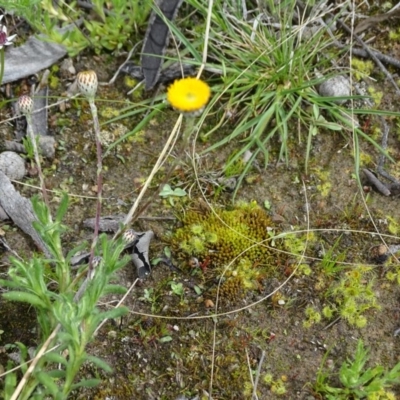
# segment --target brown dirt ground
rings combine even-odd
[[[368,320],[367,326],[359,329],[342,319],[329,327],[331,320],[325,319],[309,328],[304,328],[306,306],[312,305],[319,310],[330,300],[318,286],[322,250],[331,248],[340,237],[337,253],[346,253],[344,262],[350,263],[349,270],[360,264],[370,264],[369,248],[381,242],[371,221],[372,217],[380,233],[390,234],[387,216],[399,222],[398,197],[384,197],[374,191],[367,195],[359,189],[354,178],[353,144],[350,133],[341,134],[321,132],[314,140],[311,163],[307,175],[303,166],[305,144],[291,143],[290,165],[271,165],[259,172],[254,169],[255,183],[244,183],[238,194],[237,199],[256,200],[261,206],[267,199],[272,204],[271,213],[279,218],[279,231],[317,229],[315,240],[310,242],[305,255],[316,260],[308,262],[313,272],[309,276],[297,274],[280,289],[286,304],[280,305],[269,298],[251,306],[285,281],[285,266],[278,265],[280,276],[262,281],[258,290],[249,292],[245,297],[221,305],[217,312],[233,312],[213,319],[209,317],[212,311],[199,301],[189,284],[195,279],[183,260],[175,260],[184,272],[178,275],[164,266],[155,267],[150,278],[135,287],[124,303],[131,312],[118,322],[110,321],[101,330],[87,351],[106,360],[114,370],[114,374],[106,375],[86,365],[81,375],[87,377],[100,376],[103,382],[99,387],[75,393],[73,399],[175,399],[184,394],[188,399],[208,393],[212,377],[212,399],[251,399],[251,368],[253,379],[263,350],[265,351],[258,391],[259,399],[304,399],[321,398],[311,390],[327,349],[329,354],[325,362],[332,371],[332,382],[337,383],[336,373],[344,360],[353,354],[359,337],[371,351],[370,365],[382,365],[388,368],[400,361],[400,340],[392,334],[400,325],[399,297],[400,287],[386,278],[386,272],[397,267],[396,261],[387,267],[375,267],[367,277],[374,280],[373,287],[380,309],[371,309],[364,313]],[[94,216],[95,201],[86,197],[96,195],[92,188],[96,181],[95,150],[86,122],[89,109],[81,103],[78,109],[74,104],[66,115],[51,110],[55,120],[66,117],[71,121],[62,129],[55,128],[56,139],[65,143],[57,152],[54,172],[47,171],[46,182],[49,188],[55,190],[65,189],[77,196],[72,198],[66,222],[71,229],[64,237],[65,246],[68,250],[81,241],[91,239],[91,232],[82,228],[82,221],[89,216]],[[158,155],[176,119],[176,114],[171,111],[156,119],[143,133],[142,139],[123,145],[118,152],[125,160],[124,164],[113,154],[105,159],[104,214],[126,213]],[[34,346],[36,338],[34,311],[23,305],[6,303],[0,296],[0,345],[19,341]],[[165,244],[163,237],[166,231],[177,229],[173,220],[157,221],[141,218],[133,226],[136,231],[153,229],[157,236],[151,247],[151,258],[159,256]],[[29,256],[33,250],[32,243],[6,220],[0,224],[9,245],[21,255]],[[220,154],[204,156],[195,163],[200,175],[220,169],[235,144]],[[176,212],[156,194],[157,185],[152,186],[150,205],[143,214],[147,216],[174,216]],[[188,159],[171,182],[181,181],[188,188],[195,181]],[[278,397],[262,379],[266,373],[272,374],[274,380],[283,379],[287,394]],[[386,94],[382,106],[389,110],[398,109],[398,102],[389,86],[381,82],[378,87]],[[101,88],[98,97],[124,101],[124,90],[120,88]],[[128,288],[135,279],[135,269],[130,265],[119,274],[120,283]],[[168,283],[172,280],[183,283],[185,290],[183,305],[171,291]],[[399,160],[400,148],[393,123],[389,149],[394,160]],[[93,67],[105,81],[109,71],[100,71],[96,63],[87,58],[80,61],[80,69]],[[370,168],[377,159],[377,153],[369,144],[361,143],[362,153],[371,156]],[[145,289],[153,289],[158,297],[152,304],[144,300]],[[6,274],[9,254],[1,255],[0,273]],[[192,204],[196,204],[201,194],[195,184],[191,193]],[[22,193],[28,197],[36,191],[32,188],[19,186]],[[217,200],[222,203],[230,202],[229,194],[222,194]],[[397,177],[400,166],[398,162],[389,168]],[[198,153],[209,144],[198,143],[196,149]],[[398,244],[394,236],[388,239],[388,244]],[[159,339],[170,335],[172,340],[164,343]],[[400,388],[393,388],[394,393],[400,398]],[[188,317],[188,310],[198,318]],[[400,52],[391,55],[400,59]],[[294,264],[300,257],[293,255]],[[34,177],[26,180],[38,183]],[[250,306],[241,311],[234,311],[245,306]],[[110,307],[110,302],[100,307]],[[129,120],[128,125],[138,121]]]

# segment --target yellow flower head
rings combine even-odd
[[[192,113],[201,112],[208,101],[210,97],[210,88],[207,83],[196,78],[184,78],[175,81],[173,84],[169,86],[167,93],[167,99],[174,108],[184,113]]]

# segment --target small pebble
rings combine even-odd
[[[328,79],[319,86],[318,91],[321,96],[328,97],[342,97],[351,95],[350,87],[350,83],[348,79],[342,75],[338,75]],[[336,103],[341,104],[347,101],[345,100],[337,100]]]
[[[9,179],[14,180],[20,180],[26,175],[25,160],[16,153],[9,151],[5,151],[0,154],[0,169]]]

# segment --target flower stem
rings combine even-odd
[[[94,250],[96,246],[99,234],[100,217],[101,213],[102,197],[102,178],[103,180],[102,171],[102,148],[100,136],[100,127],[98,117],[97,108],[93,98],[88,99],[90,107],[93,120],[95,137],[96,146],[97,154],[97,200],[95,222],[94,231],[94,235],[92,243],[90,252],[89,269],[88,273],[90,274],[92,267],[92,263],[94,255]]]
[[[1,50],[0,48],[0,83],[1,85],[4,74],[5,57],[4,52],[4,46]]]
[[[185,127],[182,136],[182,152],[183,152],[188,148],[189,142],[190,137],[193,132],[194,127],[195,117],[189,116],[188,115],[185,119]]]
[[[27,125],[27,132],[29,137],[32,144],[36,164],[38,169],[38,173],[40,182],[43,199],[47,207],[50,209],[49,205],[49,201],[46,188],[45,185],[43,171],[42,173],[40,158],[35,135],[33,131],[33,125],[32,118],[31,114],[26,114],[25,117],[26,117]]]

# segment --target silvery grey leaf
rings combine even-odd
[[[150,19],[142,51],[141,64],[144,77],[146,90],[152,89],[155,85],[157,83],[163,61],[163,56],[168,45],[170,31],[168,26],[164,20],[164,18],[172,22],[176,16],[176,15],[182,0],[161,0],[157,11],[153,10]]]
[[[5,58],[4,73],[2,83],[3,84],[15,81],[34,74],[51,66],[68,53],[66,47],[60,44],[47,42],[32,36],[22,45],[18,47],[8,47],[5,52]],[[64,32],[75,27],[75,25],[69,25],[59,31]],[[39,36],[40,37],[45,38],[44,34]]]
[[[131,257],[134,264],[137,270],[137,274],[139,279],[143,279],[149,276],[151,272],[151,265],[149,259],[149,254],[148,254],[150,242],[154,236],[154,233],[151,231],[146,231],[140,238],[133,250]]]

